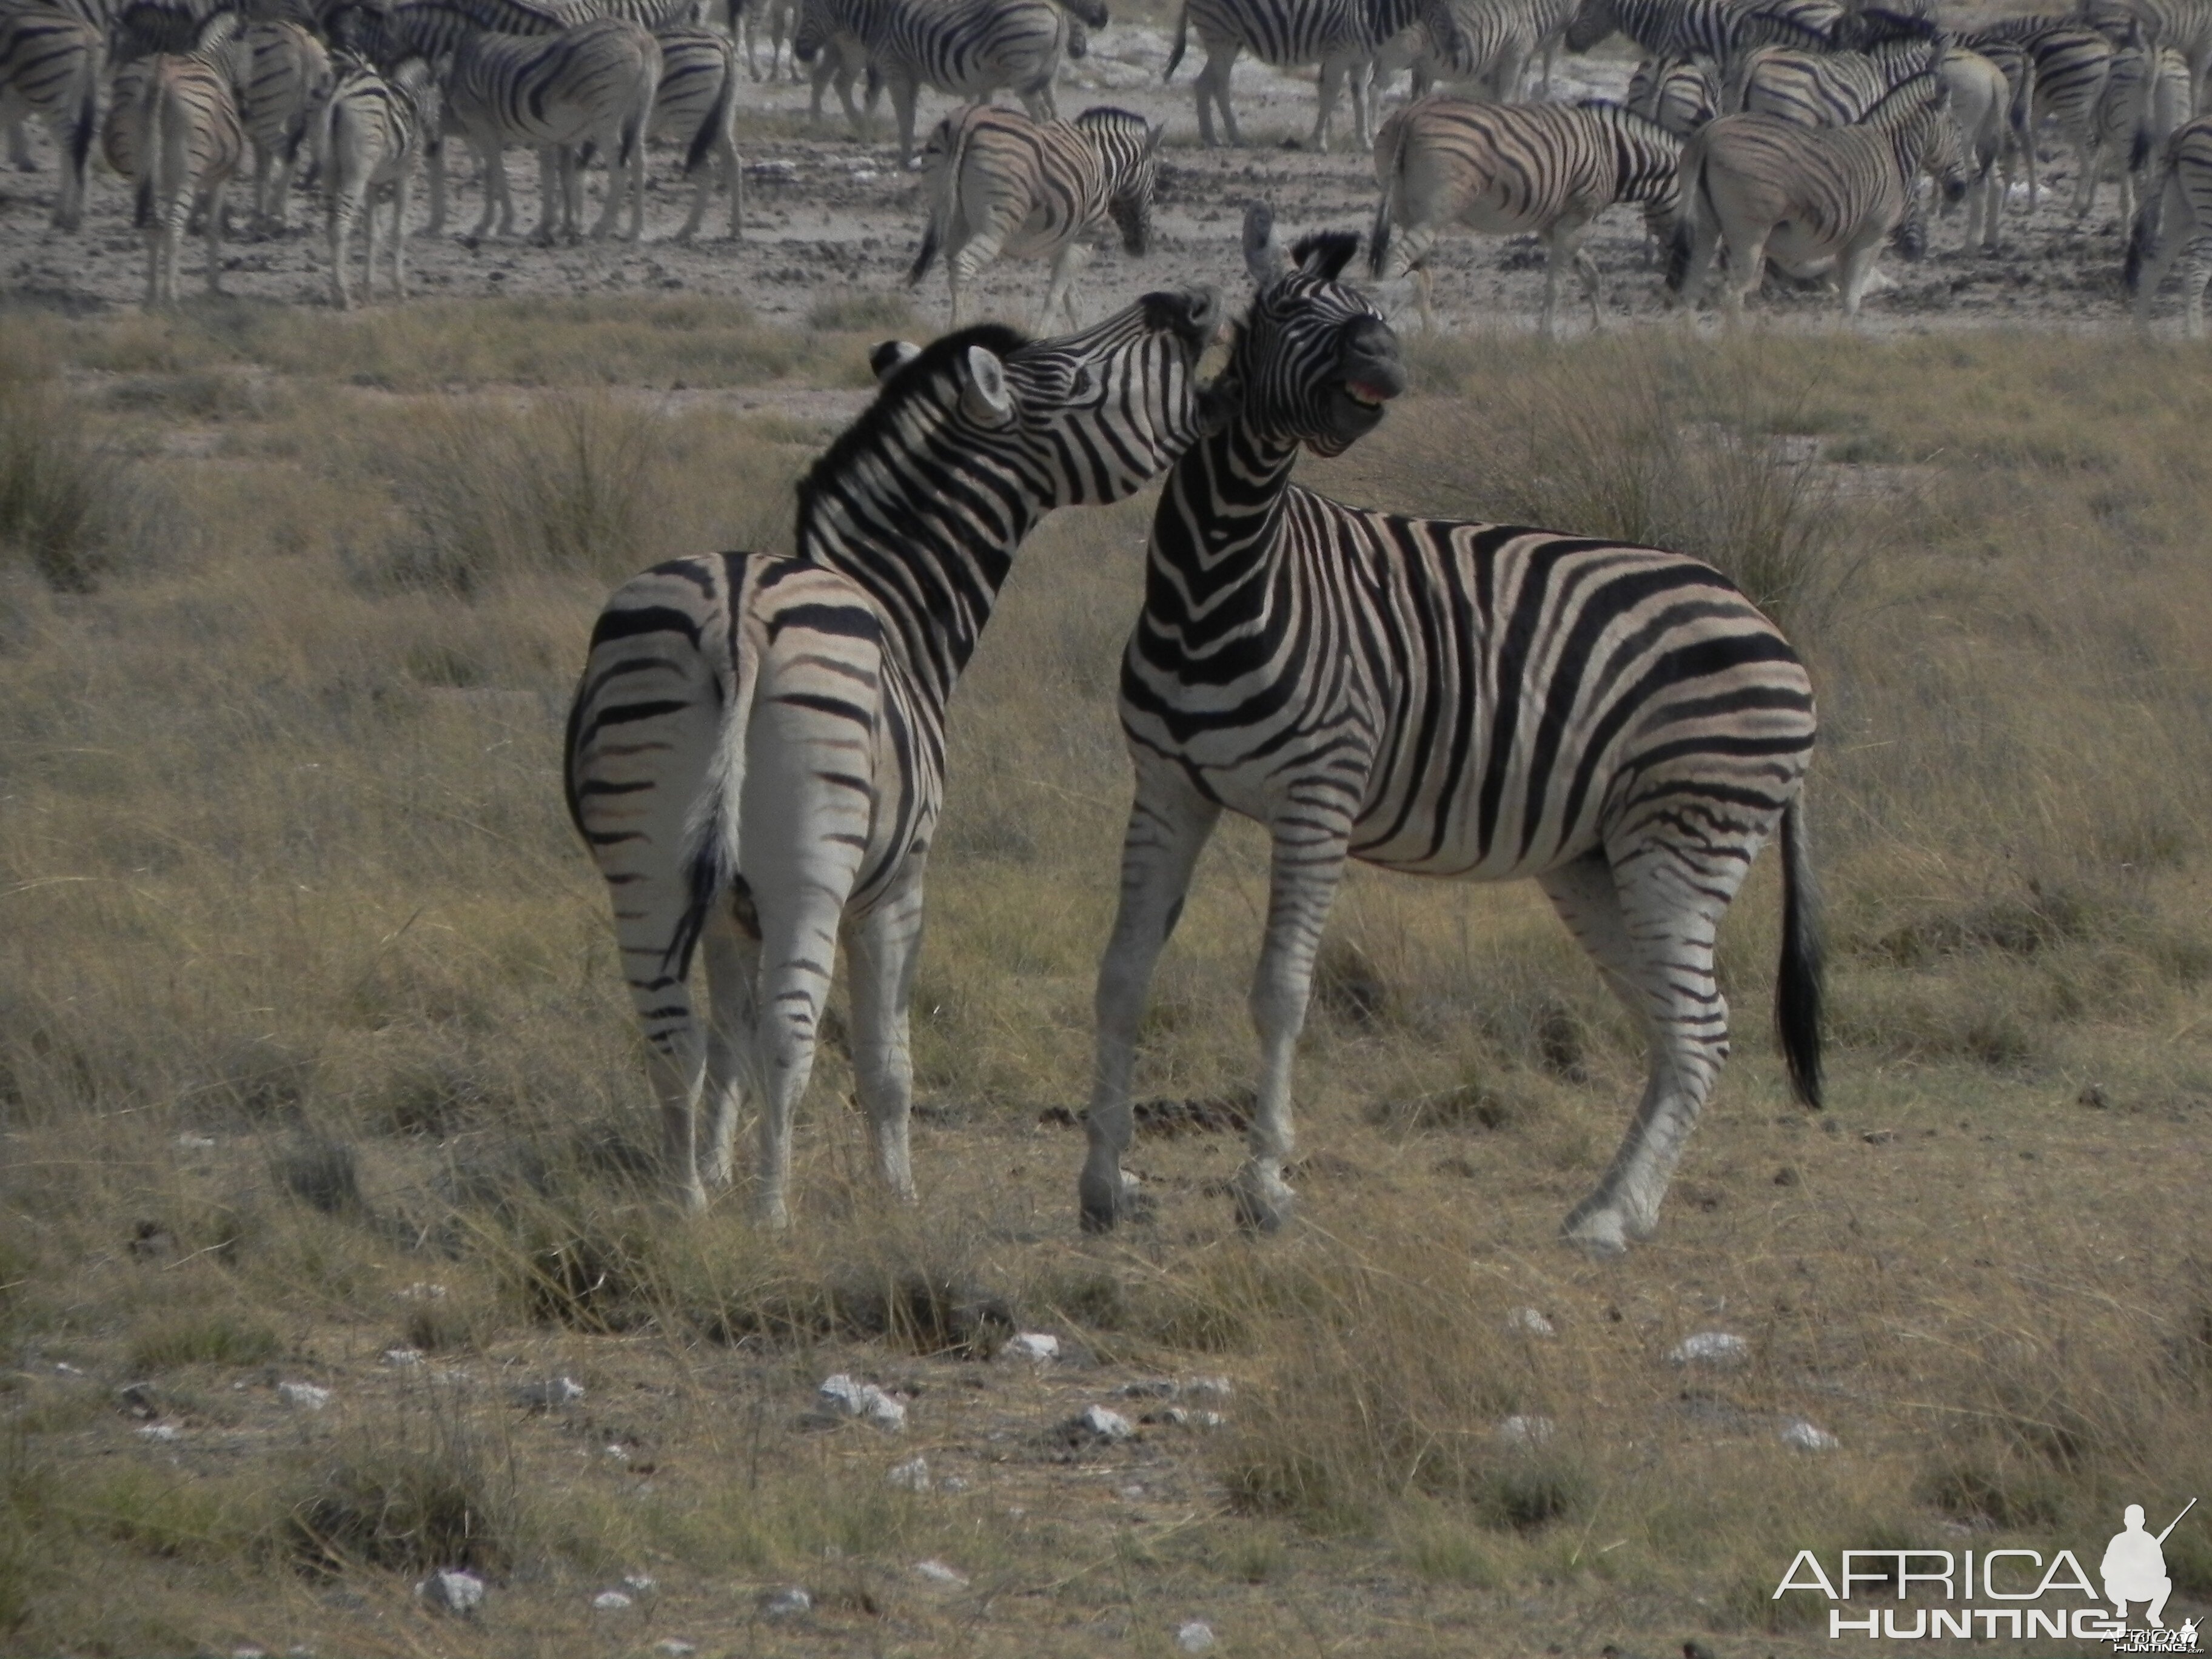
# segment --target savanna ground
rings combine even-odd
[[[1568,1253],[1553,1232],[1609,1154],[1642,1073],[1632,1035],[1534,893],[1355,878],[1336,916],[1301,1069],[1304,1218],[1284,1237],[1240,1237],[1217,1188],[1238,1149],[1218,1134],[1139,1140],[1156,1218],[1099,1241],[1073,1224],[1091,973],[1109,923],[1127,781],[1110,700],[1149,505],[1060,516],[1031,541],[960,699],[917,1008],[920,1209],[881,1205],[834,1036],[804,1115],[792,1236],[757,1237],[733,1204],[685,1222],[653,1199],[643,1074],[598,883],[559,804],[559,721],[592,615],[612,580],[676,550],[789,544],[789,483],[861,395],[865,345],[908,323],[895,306],[825,302],[803,326],[768,326],[728,300],[430,301],[347,325],[247,301],[156,318],[18,307],[0,317],[0,1638],[9,1653],[626,1654],[1162,1654],[1199,1618],[1229,1654],[1662,1654],[1694,1638],[1722,1657],[1830,1652],[1822,1603],[1771,1593],[1798,1548],[2069,1547],[2093,1565],[2128,1501],[2163,1519],[2212,1487],[2212,1255],[2203,1240],[2212,1104],[2212,489],[2203,350],[2008,332],[1879,340],[1754,330],[1719,343],[1656,331],[1544,350],[1510,335],[1416,344],[1417,389],[1352,456],[1305,477],[1349,498],[1636,536],[1714,557],[1772,607],[1814,664],[1826,726],[1811,791],[1831,939],[1831,1105],[1790,1104],[1766,1032],[1778,922],[1771,860],[1762,862],[1723,941],[1739,1043],[1652,1244],[1613,1264]],[[1211,850],[1155,993],[1142,1093],[1233,1107],[1251,1073],[1243,1000],[1266,888],[1261,837],[1231,824]],[[817,1382],[841,1370],[905,1392],[909,1429],[805,1428]],[[1172,1424],[1132,1382],[1225,1376],[1218,1428]],[[2166,1544],[2181,1614],[2212,1599],[2212,1528],[2192,1516]],[[454,1564],[491,1581],[477,1619],[431,1613],[410,1587]],[[1156,1418],[1121,1446],[1070,1445],[1056,1431],[1091,1403]],[[1740,1334],[1749,1363],[1710,1374],[1668,1363],[1686,1334]],[[1059,1363],[988,1357],[1013,1328],[1060,1335]],[[564,1376],[583,1397],[532,1411],[512,1390]],[[803,1585],[811,1613],[769,1620],[762,1594]],[[1782,1443],[1793,1419],[1837,1437],[1825,1452]],[[1499,1434],[1513,1415],[1556,1425],[1534,1445]],[[885,1480],[921,1454],[930,1491]]]

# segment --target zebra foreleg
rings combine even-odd
[[[392,270],[394,301],[404,301],[406,296],[405,276],[405,257],[411,187],[411,165],[404,165],[393,185],[393,219],[392,236]],[[372,264],[369,288],[372,299],[374,288]],[[373,200],[369,208],[373,216],[374,210]]]
[[[223,291],[221,280],[222,270],[221,246],[226,183],[219,181],[212,188],[206,198],[204,232],[208,258],[205,288],[210,295],[221,295]],[[175,292],[179,242],[172,244],[168,284],[172,299]]]
[[[1195,864],[1218,818],[1220,808],[1197,793],[1180,775],[1141,772],[1123,847],[1118,910],[1113,933],[1101,962],[1094,1005],[1096,1035],[1094,1078],[1086,1125],[1087,1152],[1079,1183],[1081,1224],[1085,1231],[1108,1231],[1132,1208],[1135,1182],[1121,1168],[1133,1133],[1131,1088],[1138,1036],[1154,967],[1180,916]]]
[[[1090,249],[1079,240],[1070,239],[1054,259],[1043,305],[1040,312],[1036,331],[1041,337],[1050,334],[1054,309],[1065,308],[1069,332],[1080,329],[1073,283],[1090,260]]]
[[[894,1196],[910,1201],[916,1197],[908,1146],[913,1083],[908,1022],[914,973],[922,928],[922,882],[918,866],[896,890],[847,929],[856,1091],[872,1124],[878,1176]]]
[[[1332,58],[1322,61],[1318,79],[1318,106],[1315,125],[1307,147],[1316,153],[1328,153],[1329,128],[1336,105],[1341,94],[1347,66],[1342,58]]]
[[[900,74],[887,77],[898,132],[899,154],[898,165],[902,171],[916,167],[914,149],[918,83],[910,75]]]
[[[1218,51],[1210,50],[1206,64],[1194,79],[1197,113],[1202,146],[1209,148],[1216,147],[1212,107],[1218,103],[1228,144],[1241,149],[1243,143],[1230,97],[1231,71],[1240,47],[1233,40]]]

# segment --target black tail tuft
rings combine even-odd
[[[909,286],[919,285],[936,259],[940,246],[939,229],[937,214],[933,210],[926,222],[921,246],[915,258],[908,273],[906,281]]]
[[[728,882],[731,872],[726,869],[723,856],[724,842],[719,802],[700,829],[699,838],[686,870],[687,902],[663,960],[662,973],[678,978],[688,976],[696,948],[707,922]]]
[[[737,71],[735,55],[733,51],[726,59],[722,84],[713,106],[694,135],[684,161],[683,175],[689,179],[713,150],[720,137],[727,130],[731,118]],[[732,189],[739,187],[733,177]]]
[[[1822,1106],[1821,1048],[1822,1044],[1823,960],[1819,924],[1817,890],[1811,865],[1802,796],[1784,809],[1782,821],[1784,921],[1776,1008],[1778,1035],[1796,1098],[1814,1109]]]
[[[1668,292],[1680,294],[1686,277],[1693,247],[1693,234],[1686,202],[1677,217],[1668,246],[1664,277],[1665,287]]]

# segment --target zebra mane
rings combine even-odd
[[[1869,107],[1856,125],[1875,128],[1899,126],[1939,102],[1948,88],[1937,70],[1931,66],[1899,81]]]
[[[1312,232],[1299,239],[1291,248],[1291,264],[1303,270],[1313,256],[1319,255],[1320,274],[1324,280],[1335,280],[1356,252],[1359,240],[1357,233],[1342,231]]]
[[[912,357],[883,385],[875,399],[845,429],[801,478],[797,487],[797,533],[803,542],[818,494],[826,483],[848,473],[856,458],[880,443],[910,405],[921,400],[969,347],[980,344],[1002,358],[1030,343],[1030,337],[1002,324],[984,323],[942,336]]]
[[[1079,126],[1107,125],[1116,122],[1133,122],[1150,127],[1144,116],[1118,106],[1100,105],[1087,107],[1074,117],[1072,125]]]

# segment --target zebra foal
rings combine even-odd
[[[2185,295],[2184,334],[2192,339],[2204,333],[2204,297],[2209,276],[2212,276],[2212,116],[2201,116],[2179,129],[2168,138],[2154,170],[2146,175],[2140,206],[2131,233],[2124,270],[2124,286],[2132,297],[2137,327],[2148,328],[2151,302],[2169,269],[2180,258]]]
[[[1845,316],[1856,317],[1881,247],[1914,208],[1917,181],[1923,170],[1933,173],[1947,202],[1959,201],[1967,183],[1942,82],[1931,74],[1900,82],[1860,123],[1846,127],[1805,127],[1759,112],[1722,116],[1704,128],[1684,147],[1680,167],[1682,210],[1670,252],[1667,283],[1672,303],[1697,301],[1717,250],[1725,244],[1729,271],[1722,298],[1730,316],[1740,314],[1770,258],[1795,276],[1832,271]]]
[[[1120,1162],[1132,1139],[1131,1070],[1148,986],[1205,843],[1225,808],[1267,826],[1273,842],[1266,935],[1249,1002],[1260,1042],[1260,1081],[1248,1156],[1233,1187],[1244,1220],[1270,1229],[1291,1213],[1291,1070],[1325,921],[1350,858],[1409,873],[1477,881],[1534,878],[1648,1035],[1651,1063],[1643,1101],[1600,1185],[1566,1218],[1568,1237],[1603,1252],[1650,1236],[1671,1175],[1728,1051],[1727,1006],[1713,978],[1715,931],[1759,848],[1779,827],[1784,849],[1784,932],[1778,1000],[1784,1051],[1800,1097],[1818,1103],[1820,968],[1801,784],[1814,740],[1814,703],[1805,669],[1776,627],[1709,565],[1668,552],[1527,528],[1417,519],[1345,507],[1292,483],[1299,450],[1334,456],[1372,430],[1407,381],[1395,337],[1364,298],[1337,279],[1355,249],[1350,234],[1308,237],[1285,256],[1255,208],[1244,240],[1257,290],[1224,378],[1230,417],[1177,461],[1161,495],[1148,550],[1144,607],[1124,655],[1119,708],[1137,780],[1122,857],[1119,911],[1097,978],[1097,1051],[1079,1196],[1085,1226],[1110,1227],[1131,1196]]]
[[[892,1193],[911,1198],[908,1008],[921,918],[924,867],[943,799],[945,709],[1022,539],[1053,508],[1121,500],[1155,477],[1195,437],[1209,406],[1195,375],[1220,310],[1213,295],[1156,293],[1079,335],[1035,343],[995,325],[950,333],[907,362],[878,354],[889,375],[874,404],[839,438],[799,485],[795,556],[721,554],[673,560],[618,588],[599,618],[568,724],[566,791],[571,815],[609,884],[623,966],[646,1039],[671,1184],[690,1207],[731,1179],[735,1115],[747,1093],[762,1109],[756,1214],[769,1225],[785,1224],[793,1111],[806,1085],[840,935],[849,954],[856,1088],[872,1123],[878,1171]],[[709,1010],[703,1039],[688,981],[695,951],[704,957]]]
[[[1374,166],[1382,193],[1370,240],[1370,271],[1380,279],[1413,274],[1425,327],[1434,329],[1433,278],[1425,258],[1441,230],[1454,226],[1487,234],[1538,234],[1547,249],[1541,330],[1547,337],[1554,331],[1559,273],[1564,264],[1574,268],[1590,307],[1593,328],[1601,325],[1601,278],[1583,241],[1598,215],[1616,203],[1638,202],[1655,237],[1670,234],[1677,210],[1680,139],[1618,105],[1498,105],[1430,97],[1394,112],[1377,137]]]
[[[21,145],[17,124],[28,113],[46,120],[59,161],[60,179],[51,221],[55,228],[72,232],[80,227],[86,186],[87,164],[98,124],[99,92],[105,57],[102,32],[88,22],[55,9],[26,7],[0,9],[0,122]]]
[[[436,94],[428,64],[412,59],[387,78],[356,58],[340,56],[335,86],[318,112],[313,150],[319,161],[326,200],[326,222],[332,301],[342,310],[354,303],[349,278],[351,232],[358,221],[364,230],[362,274],[365,297],[374,299],[379,198],[388,196],[392,204],[390,261],[394,299],[405,296],[405,252],[411,179]]]
[[[1079,326],[1071,284],[1090,257],[1085,239],[1110,222],[1120,229],[1126,252],[1139,257],[1148,252],[1158,150],[1165,129],[1150,127],[1141,117],[1105,106],[1085,110],[1072,122],[1036,123],[1014,112],[984,106],[961,112],[940,123],[924,151],[925,194],[931,205],[920,249],[906,280],[917,286],[942,252],[948,271],[952,327],[963,325],[966,288],[994,258],[1053,258],[1052,271],[1036,327],[1048,328],[1056,308],[1065,307],[1070,326]]]

